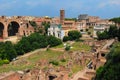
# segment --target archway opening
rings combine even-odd
[[[53,75],[55,76],[49,76],[49,80],[53,80],[58,76]]]
[[[14,21],[12,22],[10,22],[8,26],[8,36],[16,36],[16,33],[18,33],[19,27],[20,27],[18,23]]]
[[[0,39],[3,38],[3,33],[4,27],[3,23],[0,22]]]
[[[101,56],[104,57],[105,57],[105,53],[102,53]]]

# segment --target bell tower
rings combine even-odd
[[[64,9],[61,9],[60,12],[60,24],[64,24],[65,13]]]

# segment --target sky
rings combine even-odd
[[[108,18],[119,17],[120,15],[120,0],[0,0],[0,16],[4,15],[7,16],[46,16],[55,17],[59,17],[59,11],[60,9],[64,9],[65,11],[65,17],[71,18],[75,18],[75,17],[77,18],[79,14],[87,14],[91,16],[98,16],[102,18]]]

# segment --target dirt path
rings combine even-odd
[[[108,47],[113,44],[115,40],[114,39],[107,41],[107,43],[103,46],[102,50],[104,50]]]
[[[63,51],[61,52],[65,51],[63,48],[50,48],[51,50],[58,51]]]
[[[18,58],[18,59],[27,57],[34,54],[39,52],[42,51],[46,51],[46,48],[40,48],[42,49],[38,49],[27,53],[21,56],[16,57]],[[62,51],[63,53],[64,49],[60,49],[62,48],[58,49],[50,48],[50,50],[58,51]]]
[[[33,54],[37,53],[41,51],[45,51],[47,49],[45,48],[41,48],[43,49],[38,49],[34,51],[29,52],[21,56],[16,57],[18,58],[18,59],[27,57]]]

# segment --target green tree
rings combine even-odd
[[[108,31],[109,38],[113,38],[117,37],[118,33],[118,30],[116,26],[110,26],[109,30]]]
[[[28,39],[31,44],[33,44],[33,42],[36,42],[37,46],[39,45],[38,49],[39,48],[43,48],[47,46],[48,44],[46,36],[42,35],[38,33],[33,33],[35,34],[31,34],[28,38],[30,39]],[[34,45],[35,45],[35,44],[34,43]]]
[[[9,41],[4,42],[6,43],[0,43],[0,59],[2,60],[6,59],[10,61],[17,56],[17,54],[12,43]]]
[[[19,42],[14,46],[17,53],[17,55],[23,55],[25,53],[23,49],[23,45]]]
[[[115,46],[114,44],[110,52],[107,56],[107,60],[106,64],[102,67],[100,67],[97,71],[95,80],[119,80],[120,78],[120,71],[119,73],[120,67],[120,43],[116,43]]]
[[[70,45],[66,45],[65,50],[68,51],[70,50]]]
[[[59,39],[53,36],[49,36],[47,37],[48,45],[50,45],[50,47],[56,46],[62,44],[62,41]]]
[[[35,29],[37,26],[37,25],[35,21],[31,21],[29,22]]]
[[[50,26],[50,22],[42,22],[43,27],[44,25],[45,33],[47,34],[48,33],[48,29]]]
[[[69,41],[69,37],[68,36],[64,36],[63,38],[63,42]]]
[[[82,37],[81,33],[79,31],[75,30],[71,31],[69,31],[68,34],[69,39],[72,40],[76,40],[80,38],[81,37]]]
[[[117,18],[113,18],[109,20],[112,21],[116,23],[116,24],[119,23],[120,23],[120,17],[115,17]]]
[[[120,27],[118,30],[118,39],[120,42]]]
[[[28,37],[23,37],[15,46],[15,48],[17,52],[18,55],[23,55],[23,54],[28,52],[32,50],[32,48],[30,42],[29,43]]]
[[[32,50],[39,49],[39,43],[38,42],[34,42],[30,45],[32,46]]]
[[[99,32],[98,30],[97,34],[98,40],[108,39],[109,38],[109,34],[108,36],[107,32],[103,31],[105,32]]]

